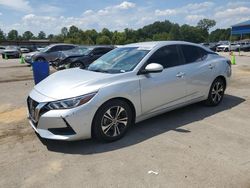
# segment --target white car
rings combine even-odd
[[[222,44],[224,45],[217,46],[216,51],[219,52],[221,51],[224,52],[234,51],[240,47],[240,45],[238,44]]]
[[[174,109],[194,103],[202,101],[211,106],[216,106],[222,101],[225,89],[228,84],[231,73],[231,65],[229,60],[200,45],[185,42],[175,41],[164,41],[162,42],[150,42],[131,44],[120,47],[113,50],[104,55],[92,63],[87,70],[76,68],[60,71],[51,75],[34,87],[28,97],[27,102],[29,113],[29,122],[34,129],[42,138],[62,140],[72,140],[87,139],[93,137],[103,141],[114,141],[123,137],[132,124]]]
[[[21,47],[20,50],[22,53],[29,53],[31,51],[29,49],[25,47]]]
[[[0,55],[3,53],[6,48],[4,46],[0,46]]]

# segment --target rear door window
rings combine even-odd
[[[65,45],[63,46],[62,47],[62,51],[65,51],[70,50],[74,48],[75,48],[75,46],[69,45]]]
[[[182,61],[181,61],[178,49],[176,45],[168,45],[170,46],[166,46],[159,49],[149,58],[148,63],[156,63],[160,64],[165,68],[167,68],[177,66],[182,64]]]
[[[181,49],[183,53],[184,58],[186,63],[191,63],[198,62],[204,60],[207,56],[207,52],[203,49],[199,47],[190,45],[181,45]]]

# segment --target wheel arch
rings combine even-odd
[[[227,86],[227,82],[225,76],[221,75],[220,75],[216,77],[215,80],[219,78],[222,79],[225,85],[225,90]]]
[[[93,137],[94,136],[93,131],[93,123],[96,116],[98,110],[104,105],[109,102],[113,100],[120,100],[125,102],[130,106],[132,113],[132,122],[135,123],[136,113],[135,107],[133,103],[128,99],[123,97],[116,97],[112,98],[106,101],[101,105],[100,106],[95,113],[95,114],[92,120],[91,127],[91,137]]]

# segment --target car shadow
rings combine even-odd
[[[98,142],[93,139],[78,141],[74,141],[70,142],[49,140],[43,139],[39,137],[42,143],[46,146],[48,150],[55,152],[65,153],[70,154],[81,154],[85,155],[97,153],[101,153],[119,149],[133,145],[137,144],[153,137],[159,135],[168,131],[175,131],[181,134],[187,134],[191,132],[190,130],[186,129],[183,126],[193,122],[198,121],[213,115],[232,108],[240,104],[245,101],[245,99],[238,97],[230,95],[225,95],[224,99],[220,105],[215,107],[208,107],[201,104],[200,103],[194,104],[169,112],[163,114],[133,125],[123,139],[110,143],[102,143]]]

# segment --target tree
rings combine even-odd
[[[96,43],[99,44],[103,45],[107,45],[111,44],[111,41],[109,37],[105,35],[101,35],[103,36],[98,36],[96,40]]]
[[[115,31],[112,38],[112,44],[117,44],[121,45],[125,44],[126,40],[126,37],[124,32],[121,32]]]
[[[61,30],[61,33],[64,38],[66,38],[68,34],[68,30],[67,27],[63,27]]]
[[[72,26],[69,28],[68,37],[73,38],[77,37],[77,35],[79,31],[78,27],[77,27],[73,25],[74,26]]]
[[[46,35],[44,31],[40,31],[38,34],[38,39],[45,39],[46,37]]]
[[[230,38],[231,33],[231,29],[229,28],[227,29],[217,29],[211,32],[209,36],[209,40],[212,42],[217,42],[221,40],[229,40]]]
[[[102,33],[101,31],[101,35],[103,35],[109,37],[111,40],[112,38],[112,34],[113,36],[112,32],[110,32],[107,28],[103,28]]]
[[[7,39],[10,40],[17,40],[18,38],[18,31],[16,30],[11,30],[8,34]]]
[[[34,35],[31,31],[25,31],[22,36],[23,39],[26,40],[30,40]]]
[[[169,34],[165,32],[164,33],[160,33],[156,34],[153,35],[153,40],[156,41],[162,41],[170,39],[169,38]]]
[[[171,27],[169,34],[169,35],[168,39],[171,40],[181,40],[180,27],[178,24],[173,24]]]
[[[0,29],[0,41],[1,41],[5,40],[5,36],[4,32]]]
[[[215,20],[207,19],[203,19],[201,20],[197,23],[197,27],[208,32],[210,31],[208,30],[216,25],[216,21]]]
[[[55,36],[53,34],[49,34],[47,38],[50,40],[53,40]]]

